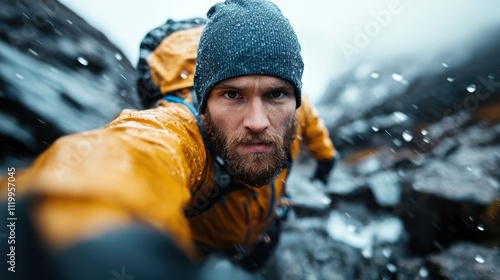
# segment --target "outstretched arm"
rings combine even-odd
[[[195,259],[195,252],[187,222],[181,208],[190,198],[189,185],[192,181],[193,166],[202,166],[203,156],[198,154],[203,144],[193,137],[197,122],[192,129],[179,124],[180,120],[168,115],[161,107],[149,113],[126,111],[104,129],[67,136],[58,140],[27,170],[19,173],[17,180],[17,196],[21,199],[25,197],[33,197],[29,218],[33,223],[35,232],[42,242],[42,247],[47,248],[50,256],[54,256],[57,265],[68,268],[79,263],[84,276],[85,267],[101,267],[109,272],[115,270],[119,272],[125,266],[133,267],[138,258],[164,260],[168,261],[170,252],[175,256],[179,254]],[[97,279],[112,279],[113,275],[99,275]],[[184,108],[174,108],[182,117]],[[185,112],[184,116],[190,116],[191,112]]]

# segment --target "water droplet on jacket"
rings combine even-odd
[[[182,70],[180,74],[181,78],[183,79],[187,79],[188,77],[188,72],[186,70]]]
[[[23,80],[24,78],[21,74],[17,73],[15,75],[18,79]]]
[[[449,65],[443,62],[442,65],[444,67],[448,68],[449,66]]]
[[[484,263],[485,261],[483,257],[479,255],[477,255],[476,254],[475,259],[478,263]]]
[[[476,85],[472,84],[470,85],[466,88],[469,93],[472,93],[476,91]]]
[[[85,58],[81,57],[78,57],[78,62],[85,66],[89,65],[88,64],[88,62]]]
[[[407,142],[410,142],[413,138],[413,136],[409,131],[405,130],[402,134],[403,139]]]
[[[122,59],[122,55],[120,53],[116,53],[115,56],[115,58],[119,61],[123,60]]]
[[[376,72],[374,72],[369,75],[374,79],[375,79],[379,78],[380,74]]]
[[[478,225],[477,227],[480,231],[484,231],[485,230],[484,225]]]
[[[428,133],[428,131],[424,129],[422,130],[421,131],[422,136],[423,135],[427,135]]]
[[[379,131],[379,127],[376,125],[374,125],[371,127],[373,131],[378,132]]]
[[[452,82],[456,79],[452,77],[448,77],[447,80],[447,81]]]

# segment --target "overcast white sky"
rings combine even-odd
[[[429,55],[436,51],[454,44],[458,41],[467,42],[467,37],[473,32],[477,34],[487,26],[500,23],[500,1],[490,0],[425,1],[421,0],[375,0],[371,1],[355,0],[274,0],[297,32],[302,48],[305,63],[304,90],[314,102],[324,92],[331,78],[347,69],[351,64],[359,59],[401,54]],[[180,19],[198,16],[204,16],[210,7],[220,0],[148,0],[134,1],[112,0],[59,0],[73,10],[102,32],[124,52],[135,67],[137,60],[140,42],[147,32],[165,22],[167,18]]]

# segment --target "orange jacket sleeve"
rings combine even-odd
[[[103,129],[67,136],[58,140],[34,162],[33,166],[17,174],[17,196],[29,193],[34,194],[41,199],[36,209],[35,221],[45,241],[54,248],[63,248],[77,242],[135,222],[148,224],[166,234],[189,255],[193,256],[194,252],[190,230],[181,208],[191,197],[191,186],[195,186],[204,168],[205,155],[203,143],[193,116],[183,105],[171,104],[166,106],[172,106],[168,112],[162,107],[145,111],[125,110],[111,123]]]
[[[327,160],[331,159],[335,156],[336,152],[328,131],[323,121],[316,110],[305,95],[303,95],[301,107],[297,108],[297,137],[292,146],[292,157],[295,158],[300,153],[300,142],[303,142],[306,147],[317,160]]]

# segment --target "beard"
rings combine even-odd
[[[212,146],[216,154],[226,161],[226,167],[228,172],[239,179],[244,183],[257,187],[260,187],[270,182],[287,159],[290,148],[296,132],[296,123],[295,116],[287,126],[282,134],[269,133],[265,131],[261,133],[255,133],[249,132],[233,136],[229,138],[213,121],[208,110],[207,110],[204,121],[206,135],[208,143]],[[257,141],[265,143],[271,143],[273,147],[272,151],[268,153],[252,153],[243,155],[237,154],[237,149],[238,145],[252,142]]]

